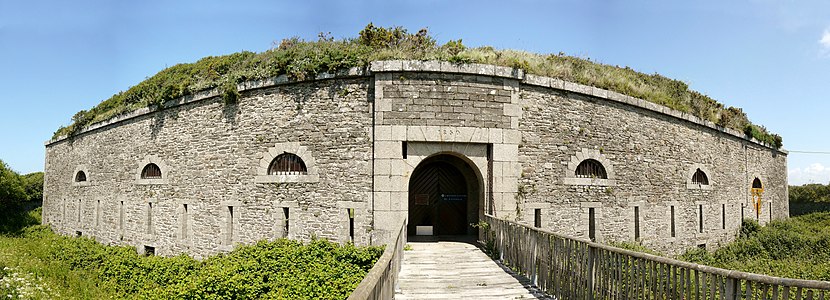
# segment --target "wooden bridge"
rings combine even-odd
[[[830,300],[830,282],[781,278],[710,267],[627,250],[570,237],[489,216],[484,221],[489,224],[484,242],[494,247],[498,257],[498,263],[492,260],[468,243],[449,242],[411,243],[412,251],[403,251],[407,226],[403,224],[394,245],[389,245],[381,258],[349,299],[602,299],[657,299],[796,300]]]

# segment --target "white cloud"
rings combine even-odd
[[[823,55],[827,55],[830,56],[830,28],[826,29],[825,29],[819,42],[822,48],[821,51]]]
[[[830,168],[825,166],[820,163],[814,163],[804,168],[793,168],[788,171],[788,180],[790,185],[800,185],[810,183],[815,183],[828,184],[830,181]]]

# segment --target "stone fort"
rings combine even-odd
[[[239,102],[226,104],[215,89],[167,102],[164,109],[149,107],[90,126],[72,137],[58,137],[46,143],[43,221],[61,234],[89,236],[102,243],[135,246],[138,251],[166,255],[189,253],[197,258],[232,249],[235,244],[282,237],[304,240],[319,238],[358,244],[384,244],[397,232],[403,218],[408,220],[408,235],[476,235],[475,224],[487,214],[595,241],[633,241],[670,254],[695,246],[715,247],[734,238],[743,218],[753,218],[763,223],[788,217],[786,152],[753,140],[742,133],[656,104],[603,89],[525,73],[520,69],[474,64],[463,65],[434,61],[377,61],[365,68],[355,68],[298,82],[284,76],[238,84]]]

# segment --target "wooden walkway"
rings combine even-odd
[[[551,299],[530,285],[529,280],[518,275],[492,260],[472,243],[460,241],[411,241],[407,243],[412,249],[403,252],[403,259],[399,279],[399,290],[394,299]]]

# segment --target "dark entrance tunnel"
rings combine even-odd
[[[411,176],[409,187],[408,235],[416,235],[418,226],[432,226],[433,235],[467,235],[477,233],[470,223],[478,223],[479,197],[480,187],[472,167],[464,160],[455,156],[447,154],[441,154],[426,159],[418,165]]]

